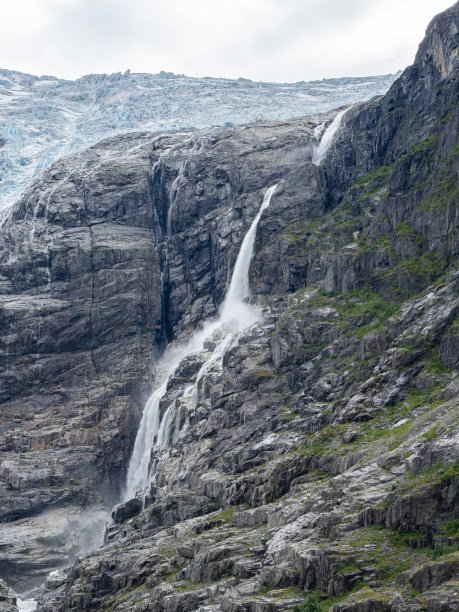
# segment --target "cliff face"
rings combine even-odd
[[[42,576],[59,562],[67,562],[80,549],[79,533],[89,521],[81,509],[92,507],[103,526],[104,510],[118,500],[141,411],[148,395],[152,365],[169,338],[188,332],[207,316],[214,315],[222,297],[243,236],[258,206],[261,192],[273,177],[305,174],[320,184],[320,171],[303,160],[311,155],[313,122],[292,122],[156,136],[147,134],[117,138],[55,164],[14,207],[4,221],[0,259],[2,290],[1,302],[2,352],[1,509],[1,521],[15,521],[0,529],[5,546],[1,554],[4,576],[17,586]],[[299,214],[300,203],[286,206],[291,216]],[[324,196],[310,204],[323,213]]]
[[[178,341],[219,310],[240,245],[269,185],[280,183],[261,220],[251,270],[251,287],[266,316],[225,353],[222,365],[207,372],[189,417],[190,427],[168,452],[153,449],[160,466],[144,511],[119,507],[105,546],[48,583],[40,609],[58,611],[87,609],[264,611],[299,609],[368,610],[453,610],[457,596],[458,418],[458,273],[454,270],[458,252],[458,39],[459,3],[432,21],[415,60],[384,97],[349,109],[334,144],[320,168],[311,163],[315,126],[333,116],[164,135],[140,134],[114,138],[53,165],[5,217],[0,256],[2,357],[1,500],[2,576],[19,588],[40,580],[44,572],[72,558],[88,508],[106,507],[118,499],[140,414],[152,384],[151,372],[166,342]],[[168,387],[163,408],[182,394],[208,356],[209,347],[184,362]]]
[[[458,127],[457,102],[458,7],[456,3],[452,8],[436,17],[429,26],[413,65],[407,68],[384,97],[351,108],[346,114],[344,124],[324,163],[324,179],[326,183],[326,211],[334,207],[336,217],[324,217],[323,231],[315,232],[321,238],[315,241],[301,214],[281,236],[276,236],[277,249],[265,235],[266,248],[261,250],[254,281],[258,278],[262,267],[272,266],[273,277],[279,267],[286,271],[281,290],[313,283],[325,277],[325,288],[330,291],[355,289],[366,282],[388,297],[397,292],[402,296],[426,285],[427,267],[419,266],[422,278],[406,274],[402,261],[431,251],[439,257],[435,269],[454,259],[459,251],[458,232],[458,171],[457,139]],[[350,254],[348,246],[354,243],[356,252]],[[264,285],[257,285],[257,290],[265,290]]]

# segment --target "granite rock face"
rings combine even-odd
[[[30,565],[32,577],[71,559],[78,551],[79,512],[92,508],[98,521],[103,523],[103,510],[117,502],[139,419],[149,389],[155,360],[170,337],[186,333],[206,317],[215,314],[220,303],[243,236],[256,211],[266,183],[290,175],[312,174],[319,181],[319,170],[304,160],[311,156],[314,122],[292,122],[156,136],[147,134],[119,137],[55,164],[8,213],[5,219],[0,256],[2,327],[2,413],[0,486],[4,576],[13,581]],[[31,533],[27,518],[40,512],[47,529],[33,545],[33,560],[26,556]],[[54,540],[61,545],[48,557],[49,545]],[[323,212],[324,196],[312,205]],[[54,507],[56,521],[47,518]],[[278,169],[272,177],[271,163]],[[15,522],[14,530],[4,521]],[[60,515],[62,506],[70,510]]]
[[[458,253],[457,42],[459,3],[432,21],[414,64],[403,73],[385,97],[348,109],[334,143],[320,168],[311,162],[317,126],[334,116],[160,135],[140,134],[118,137],[54,164],[4,218],[0,256],[2,351],[1,503],[3,524],[0,569],[13,586],[37,583],[48,569],[69,563],[81,549],[79,538],[98,512],[118,501],[142,408],[154,381],[154,367],[166,343],[183,341],[202,321],[218,314],[239,248],[268,186],[279,185],[260,222],[251,269],[253,299],[264,311],[264,320],[245,332],[202,381],[197,402],[188,415],[190,426],[168,452],[152,449],[159,461],[156,482],[142,510],[137,500],[115,506],[105,545],[47,583],[39,608],[45,612],[94,609],[133,610],[268,612],[312,605],[318,597],[334,610],[453,610],[457,596],[458,421],[457,348],[459,299]],[[171,399],[195,380],[206,353],[190,355],[178,368],[166,392]]]

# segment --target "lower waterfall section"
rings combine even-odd
[[[249,270],[252,257],[258,224],[264,210],[269,206],[272,197],[277,187],[276,183],[266,191],[259,210],[244,238],[236,261],[229,288],[217,319],[206,322],[201,330],[194,332],[187,343],[177,346],[169,345],[156,369],[156,388],[148,400],[143,413],[129,465],[123,500],[132,499],[140,490],[145,493],[155,475],[156,464],[152,462],[151,450],[154,446],[160,451],[169,448],[188,427],[190,411],[202,396],[202,380],[212,368],[220,368],[225,354],[237,340],[239,334],[260,320],[261,313],[245,301],[250,297]],[[175,397],[167,407],[163,405],[170,380],[183,360],[190,355],[205,351],[204,361],[197,374],[194,382],[184,386],[179,397]]]

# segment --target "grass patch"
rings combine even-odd
[[[391,302],[381,296],[377,293],[368,288],[362,288],[345,293],[327,293],[323,291],[318,291],[316,295],[310,300],[309,304],[313,307],[329,306],[337,310],[339,315],[339,319],[338,324],[350,335],[354,335],[361,337],[370,331],[376,329],[383,332],[383,325],[399,308],[399,302]]]
[[[410,275],[422,278],[427,280],[432,279],[441,271],[443,271],[446,265],[446,260],[433,251],[427,251],[421,255],[406,259],[400,262],[397,266],[399,270],[408,272]]]
[[[427,194],[422,199],[418,207],[423,210],[430,211],[434,211],[446,208],[449,204],[453,204],[459,202],[459,189],[456,178],[453,175],[451,171],[446,168],[435,174]]]
[[[251,376],[254,380],[258,380],[266,378],[271,378],[275,376],[276,375],[272,372],[267,370],[253,370],[255,371],[251,372]]]
[[[429,430],[423,434],[423,438],[429,440],[436,439],[438,436],[438,425],[436,425]]]
[[[431,135],[423,140],[418,144],[411,147],[408,153],[409,155],[413,155],[418,152],[425,152],[433,148],[436,141],[436,135]]]
[[[445,535],[451,537],[459,538],[459,519],[452,519],[443,522],[441,526],[440,532]]]
[[[336,424],[334,425],[328,425],[318,432],[311,434],[307,437],[308,443],[298,451],[301,456],[314,455],[322,455],[341,445],[342,443],[340,434],[346,429],[346,424]]]
[[[393,164],[389,165],[376,168],[364,175],[358,178],[354,183],[351,188],[367,185],[381,179],[388,180],[393,169]]]
[[[453,371],[453,369],[446,366],[440,358],[435,354],[431,354],[428,360],[428,364],[426,367],[426,371],[432,373],[449,373]]]
[[[214,518],[213,516],[213,520],[217,521],[220,520],[224,521],[225,523],[229,523],[232,517],[236,512],[241,510],[241,508],[239,507],[235,507],[231,506],[225,509],[224,509],[218,513]]]
[[[305,602],[301,604],[297,605],[293,608],[293,612],[322,612],[324,609],[317,593],[311,593],[307,598]]]
[[[406,481],[406,488],[411,489],[415,487],[431,484],[438,482],[443,483],[447,483],[451,478],[459,476],[459,458],[454,463],[438,462],[429,468],[418,474],[419,473],[408,472],[405,477]]]
[[[412,146],[407,153],[403,154],[389,165],[380,166],[374,169],[357,179],[352,186],[352,188],[369,185],[371,183],[388,183],[391,175],[395,167],[409,157],[415,155],[416,153],[429,151],[433,148],[436,141],[436,135],[431,135],[420,142]]]
[[[431,552],[431,556],[432,560],[436,560],[444,556],[454,553],[459,552],[459,544],[455,544],[453,545],[444,545],[436,546]]]
[[[326,593],[319,590],[315,590],[307,594],[306,598],[304,602],[296,605],[293,609],[293,612],[328,612],[333,605],[346,599],[348,596],[361,590],[363,586],[362,582],[358,580],[351,589],[337,596],[331,597]]]
[[[261,589],[260,593],[263,595],[264,595],[271,591],[276,589],[278,587],[271,585],[266,585]]]

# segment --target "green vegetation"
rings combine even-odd
[[[335,301],[335,306],[344,318],[353,318],[370,316],[377,319],[381,324],[385,321],[398,310],[398,304],[390,304],[378,294],[366,288],[339,295]]]
[[[225,523],[229,523],[234,513],[243,509],[243,508],[231,506],[221,511],[212,519],[215,521],[223,520]]]
[[[441,258],[438,254],[432,251],[427,251],[421,255],[406,259],[400,262],[397,267],[399,271],[407,271],[410,275],[420,277],[427,281],[434,278],[440,270],[442,272],[447,262]]]
[[[297,605],[294,607],[293,612],[322,612],[323,608],[319,599],[318,595],[315,593],[311,593],[303,604]]]
[[[438,425],[435,426],[425,433],[423,434],[423,438],[429,440],[434,439],[438,437]]]
[[[167,582],[171,582],[177,579],[177,576],[180,571],[180,569],[179,567],[175,567],[172,571],[167,574],[163,576],[163,581]]]
[[[411,419],[402,424],[395,427],[381,428],[377,426],[377,418],[372,425],[372,429],[366,428],[362,436],[365,441],[379,440],[384,439],[391,439],[387,447],[389,451],[393,450],[401,444],[403,438],[412,426],[413,422]]]
[[[405,441],[416,426],[420,419],[425,419],[425,415],[433,411],[446,401],[439,392],[441,388],[433,387],[422,391],[415,388],[407,388],[405,398],[396,404],[377,411],[369,411],[368,420],[357,423],[332,424],[325,427],[319,431],[306,436],[305,443],[297,452],[300,456],[319,455],[327,455],[335,457],[354,452],[360,452],[366,449],[371,454],[378,450],[394,451]],[[404,477],[402,484],[398,483],[392,488],[412,488],[419,484],[448,479],[455,471],[454,465],[440,463],[420,474],[409,474]],[[423,434],[424,439],[430,440],[438,437],[442,432],[439,425],[436,425]],[[344,442],[343,436],[350,427],[355,434],[349,442]],[[408,451],[404,451],[403,455],[406,459],[412,453]],[[412,417],[413,412],[422,407],[422,411],[418,410],[416,418]],[[366,412],[366,406],[361,406],[362,412]],[[458,424],[452,424],[451,431]],[[404,422],[399,421],[405,416]]]
[[[385,528],[380,525],[373,525],[353,531],[346,539],[346,543],[356,547],[356,552],[360,558],[357,564],[357,568],[364,568],[367,563],[373,564],[378,570],[378,579],[384,584],[389,585],[397,575],[411,568],[428,564],[444,556],[456,553],[459,549],[459,544],[448,546],[419,546],[426,538],[425,534],[418,532],[406,532],[396,529]],[[362,547],[368,547],[368,552],[362,554]]]
[[[295,419],[297,415],[293,412],[292,412],[287,408],[286,408],[282,410],[282,414],[283,418],[286,422],[290,422],[294,420]]]
[[[276,589],[276,587],[272,585],[266,585],[261,589],[260,593],[264,595],[271,591]]]
[[[410,420],[397,426],[381,427],[381,414],[377,414],[372,420],[366,422],[352,425],[354,429],[358,429],[358,435],[351,443],[344,444],[340,435],[350,426],[347,424],[336,424],[327,426],[315,434],[311,434],[306,438],[307,444],[298,450],[300,456],[317,455],[323,455],[331,453],[335,454],[338,450],[348,453],[350,449],[362,449],[380,440],[387,440],[387,449],[390,451],[400,446],[404,437],[413,425],[414,421]]]
[[[358,249],[357,253],[360,258],[369,253],[372,253],[376,251],[380,251],[387,254],[391,258],[395,258],[396,256],[388,235],[378,234],[371,234],[373,235],[360,237],[358,240]]]
[[[453,519],[444,521],[441,527],[441,533],[445,535],[450,537],[459,538],[459,519]]]
[[[293,612],[328,612],[333,605],[346,599],[348,596],[361,590],[363,585],[361,581],[357,581],[351,589],[337,596],[331,596],[319,590],[315,590],[309,593],[303,603],[297,605],[293,608]]]
[[[393,406],[388,408],[387,413],[391,416],[397,417],[409,415],[418,408],[425,406],[429,408],[429,410],[439,405],[445,401],[441,398],[433,399],[432,395],[438,390],[436,389],[421,390],[411,387],[406,390],[406,395],[404,399]]]
[[[418,144],[411,147],[407,155],[413,155],[419,152],[424,152],[428,151],[432,149],[436,141],[436,135],[431,135],[423,140]]]
[[[376,181],[380,179],[388,180],[392,171],[394,167],[394,164],[385,166],[381,166],[360,177],[356,180],[352,186],[353,188],[360,186],[367,185]]]
[[[388,165],[380,166],[357,178],[351,188],[356,192],[351,195],[353,202],[345,201],[331,211],[320,217],[303,219],[289,225],[282,234],[290,243],[288,257],[295,268],[307,266],[307,255],[315,250],[330,256],[346,245],[358,243],[355,253],[355,268],[364,267],[370,262],[372,271],[372,285],[391,302],[398,302],[418,293],[444,273],[450,263],[446,258],[432,251],[422,253],[425,238],[407,221],[400,222],[393,230],[382,229],[391,225],[389,217],[385,225],[383,214],[378,224],[381,234],[367,234],[365,219],[373,217],[378,203],[372,195],[378,191],[378,197],[388,197],[390,180],[393,172],[402,163],[409,164],[412,157],[422,154],[430,159],[436,150],[438,139],[436,134],[431,134]],[[441,171],[434,170],[425,182],[411,186],[413,190],[421,193],[418,206],[428,210],[436,210],[459,200],[459,188],[452,167],[454,150],[445,160]],[[361,335],[374,328],[373,324],[367,329],[361,329],[355,333]],[[400,244],[400,237],[410,243],[403,248]]]
[[[408,158],[419,152],[427,152],[432,150],[436,141],[436,135],[431,135],[420,142],[412,146],[407,153],[402,155],[389,165],[381,166],[358,178],[351,187],[365,186],[369,184],[378,182],[383,183],[383,182],[388,183],[391,175],[396,166]]]
[[[453,545],[444,545],[436,546],[431,552],[431,556],[432,560],[436,560],[440,558],[454,553],[459,552],[459,544],[455,544]]]
[[[196,583],[188,579],[176,583],[178,584],[174,586],[176,591],[179,592],[186,592],[199,590],[205,586],[205,583]]]
[[[305,244],[307,240],[308,249],[317,249],[326,252],[335,251],[342,246],[353,240],[353,234],[361,229],[361,221],[358,217],[351,214],[351,207],[349,203],[343,202],[331,211],[320,217],[298,221],[291,224],[284,230],[283,237],[290,241],[293,245],[290,252],[290,257],[297,257],[301,259],[305,256]]]
[[[413,227],[408,222],[404,221],[404,222],[398,224],[395,228],[395,233],[397,234],[405,237],[412,240],[416,238],[418,236],[417,235]]]
[[[325,427],[317,433],[307,436],[308,444],[303,447],[298,451],[301,456],[306,456],[311,454],[318,455],[324,454],[328,452],[332,452],[334,447],[342,444],[340,435],[346,428],[346,424],[337,424],[331,425]]]
[[[424,196],[419,205],[419,208],[427,211],[435,211],[446,207],[450,204],[457,204],[459,200],[459,187],[456,179],[451,170],[447,169],[443,169],[432,176],[429,192]]]
[[[308,303],[313,307],[319,307],[328,306],[337,310],[339,317],[337,324],[349,334],[361,337],[371,330],[377,329],[384,332],[383,324],[398,310],[399,306],[398,302],[390,302],[377,293],[366,287],[345,293],[338,293],[328,294],[320,290]]]
[[[440,482],[445,483],[453,477],[459,476],[459,458],[453,463],[439,462],[430,467],[419,474],[409,472],[406,477],[407,479],[407,483],[411,488],[414,486],[418,486]]]
[[[428,363],[426,367],[426,371],[433,373],[448,373],[452,371],[452,368],[447,367],[439,357],[436,353],[433,353],[428,356]]]
[[[427,251],[422,254],[407,258],[403,258],[395,254],[391,246],[387,250],[392,264],[380,275],[380,279],[384,284],[388,291],[393,296],[393,300],[400,300],[405,299],[414,294],[418,293],[426,286],[433,282],[448,269],[448,260],[433,251]],[[373,243],[372,247],[365,246],[367,249],[378,248],[370,238],[368,242]],[[364,255],[364,249],[359,252]]]
[[[112,605],[106,608],[106,612],[111,612],[116,609],[118,609],[119,604],[124,604],[128,602],[137,597],[147,594],[149,590],[146,584],[141,585],[136,587],[131,586],[123,589],[118,593],[110,598],[109,601]]]

